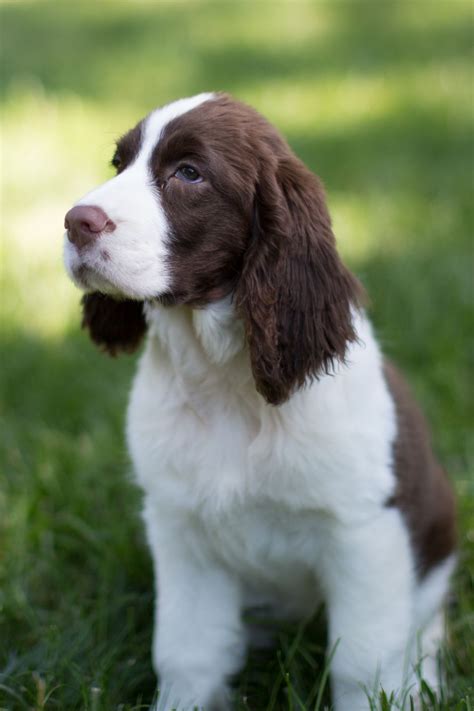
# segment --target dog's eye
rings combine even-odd
[[[197,170],[193,167],[189,165],[183,165],[176,171],[175,176],[179,179],[185,182],[192,183],[197,183],[202,181],[202,177]]]
[[[118,171],[120,171],[122,167],[122,161],[117,152],[113,157],[111,161],[111,165]]]

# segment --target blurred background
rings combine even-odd
[[[474,551],[472,401],[469,354],[472,344],[473,76],[472,72],[473,4],[467,0],[327,1],[115,2],[1,2],[2,206],[1,332],[2,392],[0,527],[0,709],[147,709],[155,685],[149,659],[152,608],[151,569],[139,518],[139,496],[132,485],[122,434],[127,393],[136,358],[127,357],[111,362],[96,352],[80,328],[79,294],[66,277],[62,263],[63,218],[73,201],[110,175],[114,140],[155,106],[202,91],[225,90],[256,107],[285,134],[294,150],[324,181],[341,253],[367,287],[377,331],[387,353],[404,369],[432,425],[435,447],[456,485],[460,510],[461,557],[450,607],[450,639],[446,656],[448,680],[442,701],[425,708],[470,709],[474,699]],[[308,629],[280,629],[276,651],[253,657],[237,682],[238,709],[322,709],[329,700],[324,683],[324,626],[318,618]]]

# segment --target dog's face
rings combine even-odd
[[[294,155],[278,132],[254,110],[224,95],[204,94],[157,109],[119,140],[112,162],[118,175],[82,198],[66,215],[65,263],[72,280],[85,291],[84,320],[94,340],[111,353],[136,347],[145,328],[141,302],[156,299],[167,305],[185,304],[198,308],[232,294],[238,316],[243,317],[257,389],[272,403],[283,402],[294,388],[331,365],[334,358],[343,358],[347,342],[354,339],[350,309],[358,300],[357,284],[338,259],[321,184]]]
[[[253,192],[256,176],[256,166],[241,129],[239,118],[225,111],[229,100],[206,94],[180,101],[153,112],[119,140],[112,162],[118,175],[83,197],[66,216],[67,238],[65,244],[66,267],[76,284],[87,291],[99,291],[113,296],[143,299],[161,298],[165,303],[205,304],[228,294],[235,286],[250,231]]]

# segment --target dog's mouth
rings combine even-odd
[[[66,268],[72,280],[78,288],[87,293],[94,292],[98,292],[120,298],[126,298],[126,296],[118,286],[108,277],[106,266],[110,259],[109,255],[105,250],[101,250],[99,254],[86,250],[79,251],[73,247],[67,238],[66,233],[64,259]]]

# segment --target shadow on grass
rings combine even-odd
[[[470,59],[472,31],[468,4],[464,11],[438,17],[431,23],[414,23],[406,17],[401,3],[384,3],[382,7],[372,2],[305,5],[303,21],[291,41],[281,44],[296,19],[290,3],[214,3],[155,6],[147,4],[116,4],[111,12],[93,3],[69,4],[27,2],[2,6],[4,30],[3,92],[21,81],[39,82],[47,92],[74,94],[100,100],[137,100],[141,104],[162,100],[210,89],[223,89],[236,92],[274,80],[309,80],[340,77],[349,72],[366,77],[374,73],[403,72]],[[258,41],[266,39],[268,26],[275,39],[272,43]]]

